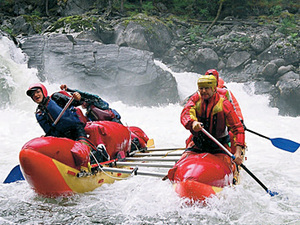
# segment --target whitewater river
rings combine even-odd
[[[8,93],[13,104],[4,106],[0,111],[0,141],[1,145],[0,156],[0,188],[0,224],[213,224],[300,224],[300,150],[290,153],[274,147],[270,141],[246,132],[246,138],[248,149],[246,153],[247,159],[244,164],[272,191],[277,191],[279,195],[271,198],[244,170],[241,174],[241,184],[235,187],[225,188],[219,196],[209,199],[205,207],[200,205],[186,206],[185,201],[176,195],[169,181],[162,181],[158,178],[135,176],[109,185],[105,185],[89,193],[75,195],[71,197],[50,199],[37,196],[25,181],[19,183],[1,184],[12,168],[19,163],[18,157],[21,147],[28,141],[43,134],[43,132],[35,120],[34,113],[36,106],[25,94],[29,85],[34,82],[38,82],[36,75],[36,70],[27,68],[24,55],[8,39],[0,37],[0,82],[1,86],[0,93],[2,98],[11,86],[15,89]],[[110,102],[110,106],[120,112],[123,124],[141,127],[150,138],[154,139],[156,147],[184,147],[184,143],[189,133],[182,126],[179,119],[182,108],[178,103],[160,107],[132,107],[119,102]],[[241,84],[231,83],[227,85],[238,99],[244,115],[245,123],[248,128],[271,138],[280,137],[300,142],[300,117],[287,117],[279,116],[277,109],[268,107],[268,96],[254,96],[252,87]],[[177,80],[180,95],[182,100],[196,89],[197,75],[189,73],[173,73]],[[49,93],[59,90],[59,81],[55,84],[46,84]],[[167,70],[165,66],[157,62],[162,67]],[[102,95],[95,90],[93,93]]]

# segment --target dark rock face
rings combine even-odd
[[[114,43],[120,46],[127,46],[139,49],[153,52],[155,57],[161,57],[166,52],[169,47],[173,37],[171,30],[165,25],[161,22],[157,20],[151,20],[143,17],[139,17],[139,22],[131,21],[125,26],[121,23],[115,27],[115,37]]]
[[[86,39],[79,39],[61,34],[39,35],[32,36],[23,40],[22,49],[29,57],[29,67],[34,67],[39,69],[39,75],[41,79],[46,79],[51,82],[72,83],[75,87],[79,87],[84,91],[89,91],[106,96],[113,100],[121,100],[128,104],[143,105],[154,105],[168,103],[174,103],[179,101],[177,86],[175,79],[169,72],[164,71],[154,63],[153,55],[151,52],[139,50],[128,47],[120,47],[114,44],[106,45]]]

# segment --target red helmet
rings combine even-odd
[[[205,75],[214,75],[217,80],[218,83],[219,79],[219,74],[217,70],[213,69],[210,69],[206,71]]]
[[[36,89],[41,89],[42,92],[45,98],[46,97],[48,96],[47,90],[43,84],[39,83],[35,83],[35,84],[30,85],[27,91],[26,92],[27,95],[31,97],[34,91],[38,90]]]

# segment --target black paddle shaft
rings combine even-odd
[[[254,179],[257,183],[259,183],[262,188],[268,193],[269,193],[269,190],[268,189],[256,176],[249,170],[248,169],[245,165],[241,164],[240,166]]]
[[[245,130],[250,132],[259,136],[270,140],[270,138],[261,134],[258,133],[254,131],[250,130],[247,128]]]

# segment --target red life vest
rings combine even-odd
[[[188,123],[189,121],[193,122],[194,120],[202,122],[209,133],[211,133],[214,137],[219,138],[226,136],[228,134],[226,128],[225,119],[223,109],[223,104],[224,98],[220,98],[220,95],[216,93],[216,94],[211,97],[207,102],[201,99],[199,94],[197,91],[190,99],[186,106],[183,110],[181,116],[181,121],[183,125],[187,128],[191,130],[191,123],[189,126]]]
[[[192,125],[193,121],[199,121],[203,123],[207,131],[213,135],[217,139],[225,137],[228,133],[226,127],[228,126],[233,133],[236,144],[244,146],[244,132],[243,127],[241,123],[233,109],[232,105],[217,93],[212,96],[208,101],[201,100],[199,93],[195,93],[189,100],[183,110],[181,114],[181,122],[185,128],[190,130],[193,134]]]

